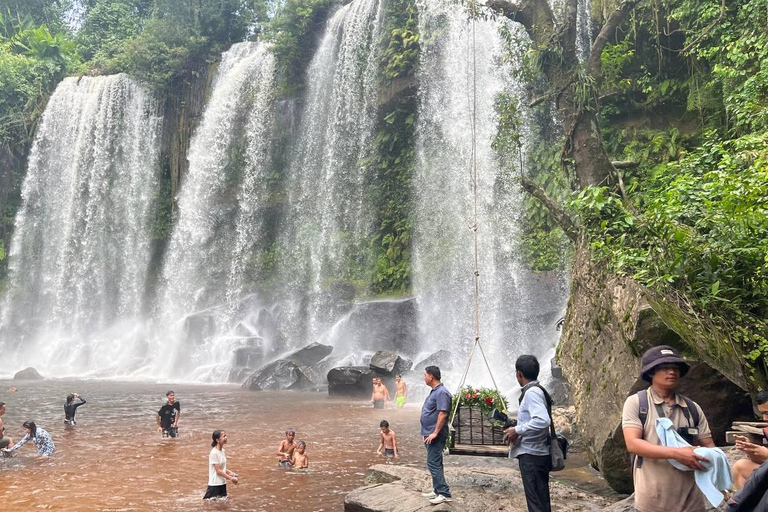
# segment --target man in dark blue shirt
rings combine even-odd
[[[430,366],[425,369],[424,381],[432,390],[423,405],[421,413],[421,432],[427,453],[427,466],[432,477],[433,491],[428,493],[422,495],[428,498],[433,505],[452,501],[449,487],[446,482],[444,475],[443,460],[443,452],[448,436],[448,418],[453,396],[441,383],[441,373],[438,366]]]

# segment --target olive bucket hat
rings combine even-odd
[[[678,365],[680,369],[680,377],[686,376],[691,366],[683,360],[676,349],[667,345],[661,345],[647,350],[643,355],[641,361],[642,365],[641,376],[645,381],[650,382],[652,381],[653,370],[659,365],[672,363]]]

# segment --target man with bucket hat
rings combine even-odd
[[[656,424],[657,418],[668,418],[677,432],[691,444],[706,447],[715,447],[707,420],[698,404],[675,392],[681,378],[687,374],[690,367],[672,346],[662,345],[650,349],[643,354],[641,361],[641,377],[652,385],[648,388],[632,395],[625,401],[622,417],[622,426],[626,446],[632,457],[632,467],[635,490],[635,508],[640,512],[685,512],[704,511],[706,507],[704,496],[696,484],[694,471],[683,471],[673,466],[668,460],[673,460],[689,468],[702,470],[707,459],[695,453],[693,447],[669,447],[663,445],[657,433]]]

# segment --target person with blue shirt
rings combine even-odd
[[[428,366],[425,370],[424,381],[432,390],[424,402],[421,413],[421,432],[427,453],[427,466],[432,478],[433,491],[421,494],[429,499],[430,503],[435,505],[452,501],[450,490],[444,476],[443,457],[443,451],[448,438],[449,431],[448,426],[448,418],[453,396],[441,383],[441,373],[438,366]]]
[[[516,426],[505,429],[505,440],[510,446],[509,457],[518,459],[527,504],[528,512],[551,512],[549,481],[549,475],[551,468],[551,459],[549,445],[550,418],[547,407],[547,398],[537,379],[539,374],[539,362],[534,355],[521,355],[515,363],[516,378],[522,389]]]

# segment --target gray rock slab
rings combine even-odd
[[[388,376],[393,377],[398,374],[401,374],[410,370],[413,365],[412,361],[401,356],[395,352],[391,351],[378,351],[372,357],[369,365],[371,369],[378,373]]]
[[[453,496],[452,502],[434,506],[420,494],[431,490],[431,479],[426,469],[395,465],[375,465],[369,469],[366,481],[368,485],[350,492],[345,499],[345,512],[410,512],[433,511],[480,512],[499,510],[510,512],[525,512],[527,508],[519,472],[511,467],[446,467],[445,471]],[[584,511],[598,511],[609,505],[610,501],[603,497],[590,494],[555,480],[550,487],[554,510],[579,512]]]
[[[34,367],[29,367],[25,369],[18,372],[14,375],[13,380],[44,380],[44,378]]]

